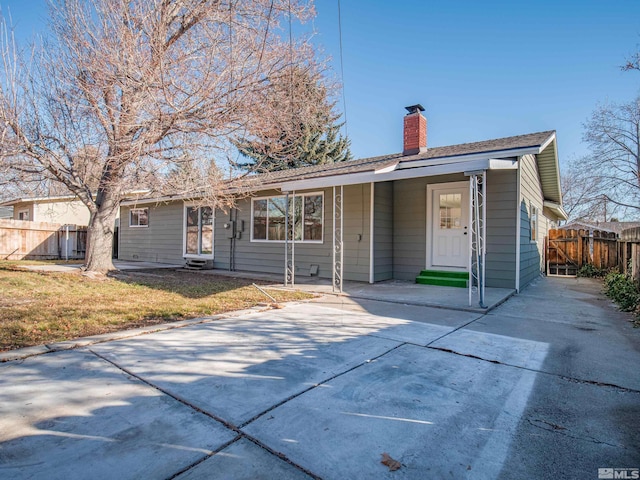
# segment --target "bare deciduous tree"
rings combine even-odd
[[[0,84],[0,159],[3,172],[26,184],[49,179],[62,183],[87,206],[91,213],[86,268],[97,273],[112,270],[111,249],[113,226],[120,201],[129,190],[143,184],[161,192],[178,174],[189,179],[179,182],[197,195],[209,194],[215,203],[225,201],[218,193],[224,175],[216,161],[228,154],[230,138],[259,130],[282,114],[262,99],[289,79],[292,68],[319,69],[312,46],[301,40],[291,41],[291,21],[305,21],[315,14],[309,0],[54,0],[51,10],[51,35],[28,55],[18,54],[5,27]]]
[[[570,221],[580,220],[585,221],[602,220],[599,198],[601,197],[601,180],[599,176],[590,174],[585,170],[584,165],[589,161],[585,158],[575,158],[566,163],[562,171],[561,182],[561,186],[563,194],[563,205]]]
[[[636,70],[640,71],[640,51],[639,51],[627,58],[625,64],[620,68],[624,71]]]
[[[584,139],[591,148],[592,154],[584,159],[581,166],[583,176],[597,180],[600,197],[618,206],[629,214],[637,217],[640,212],[640,96],[627,104],[608,104],[598,107],[585,125]]]

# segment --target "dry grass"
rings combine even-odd
[[[269,300],[246,280],[178,271],[132,271],[101,279],[93,279],[74,273],[42,273],[20,269],[21,262],[0,261],[0,351],[60,341],[154,324],[215,314],[250,307]],[[269,291],[279,302],[309,298],[308,294],[299,292]]]

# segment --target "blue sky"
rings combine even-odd
[[[475,1],[435,0],[412,1],[341,0],[345,95],[348,131],[355,158],[401,152],[403,106],[420,103],[427,108],[429,146],[440,146],[554,129],[558,132],[559,151],[562,162],[587,152],[582,140],[583,123],[600,101],[625,102],[640,94],[640,72],[622,72],[619,67],[627,57],[640,47],[640,0]],[[316,31],[313,41],[331,57],[335,76],[340,74],[339,55],[338,0],[316,0],[318,14],[310,27]],[[45,0],[0,0],[5,16],[8,6],[19,34],[27,36],[43,27],[46,13]]]
[[[439,146],[554,129],[558,132],[559,153],[563,160],[586,153],[586,146],[582,142],[582,124],[600,101],[629,101],[640,93],[640,72],[622,72],[619,67],[640,45],[640,0],[526,1],[383,1],[341,0],[345,91],[348,128],[354,154],[359,157],[395,152],[402,150],[402,119],[404,106],[419,103],[426,107],[429,145]],[[317,1],[316,41],[325,45],[339,72],[337,0]]]

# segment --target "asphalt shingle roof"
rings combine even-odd
[[[433,147],[422,153],[408,156],[399,153],[330,164],[318,165],[287,170],[247,176],[242,179],[241,183],[254,183],[262,185],[276,184],[289,181],[295,181],[328,176],[365,172],[381,169],[399,162],[406,166],[416,160],[443,159],[449,157],[486,153],[540,146],[547,141],[554,131],[546,131],[535,133],[456,145],[437,147]]]

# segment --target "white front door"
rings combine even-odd
[[[428,258],[430,258],[429,267],[439,267],[468,268],[469,256],[469,184],[465,182],[454,182],[456,183],[428,185],[428,207],[430,215],[428,239]]]

